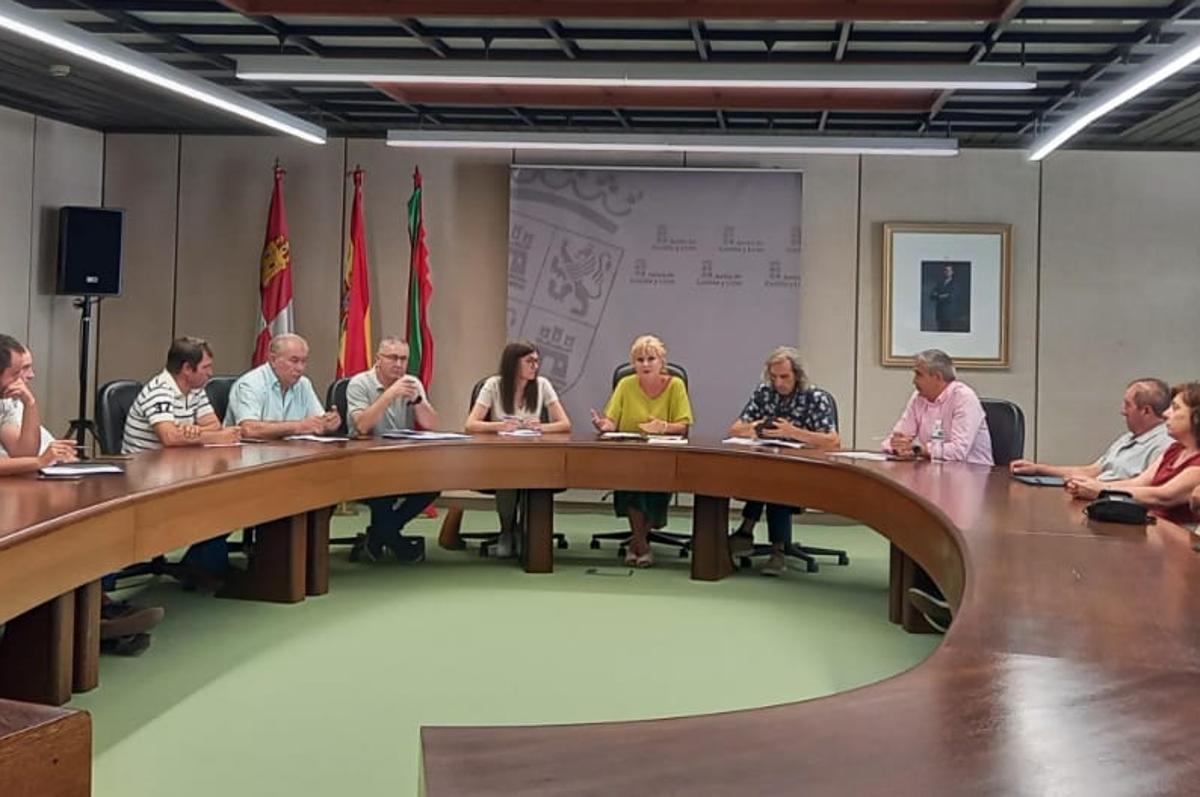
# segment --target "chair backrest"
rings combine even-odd
[[[613,372],[612,381],[612,386],[615,388],[619,381],[625,377],[633,374],[635,370],[631,363],[626,362],[617,366]],[[686,388],[688,385],[688,376],[685,368],[673,362],[667,362],[667,370],[669,374],[681,378]]]
[[[1025,429],[1024,413],[1017,404],[1003,399],[980,398],[989,428],[994,464],[1003,466],[1023,456]]]
[[[121,453],[124,430],[128,413],[142,388],[142,382],[128,379],[108,381],[98,389],[96,401],[97,429],[102,454],[115,455]]]
[[[469,408],[469,412],[472,410],[485,383],[491,377],[484,377],[476,382],[472,389],[470,399]],[[543,405],[540,414],[540,419],[541,423],[550,423],[551,419],[549,411],[547,406]]]
[[[224,421],[228,405],[229,394],[234,383],[238,377],[234,376],[213,376],[205,385],[205,391],[211,405],[219,420]]]
[[[347,416],[348,409],[347,390],[350,378],[343,377],[336,380],[328,386],[326,397],[326,407],[336,409],[342,422],[334,434],[344,435],[349,433],[349,420]]]

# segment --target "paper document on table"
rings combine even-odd
[[[831,452],[831,456],[872,461],[887,461],[891,458],[886,454],[880,452],[860,451],[838,451],[836,452]]]
[[[425,440],[451,440],[470,439],[470,435],[458,433],[444,432],[424,430],[396,430],[398,431],[383,432],[382,437],[390,439]]]
[[[600,435],[600,438],[604,440],[618,440],[641,439],[644,437],[639,433],[613,431],[611,432],[605,432]]]
[[[667,445],[685,445],[689,442],[687,438],[679,435],[648,435],[646,439],[648,443],[652,444]]]
[[[308,434],[299,434],[284,437],[283,439],[289,441],[304,441],[320,443],[327,443],[344,442],[350,439],[345,436],[335,436]]]
[[[542,435],[541,431],[533,429],[516,429],[514,430],[504,430],[499,432],[499,436],[518,437],[536,437]]]
[[[87,475],[95,475],[124,474],[124,469],[118,465],[93,463],[83,462],[85,463],[70,463],[53,465],[42,467],[39,471],[40,475],[47,477],[75,477]]]
[[[805,448],[805,444],[795,441],[778,439],[764,438],[731,437],[723,440],[722,442],[728,444],[740,445],[750,447],[765,447],[788,448],[796,449]]]

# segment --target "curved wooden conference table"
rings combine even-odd
[[[890,618],[904,620],[900,594],[920,567],[937,582],[956,608],[956,621],[938,649],[916,668],[881,682],[817,700],[721,714],[652,721],[564,726],[422,729],[423,787],[431,795],[548,794],[1193,794],[1200,788],[1200,738],[1193,719],[1200,710],[1200,560],[1183,529],[1164,522],[1144,528],[1091,523],[1063,491],[1015,483],[1002,470],[954,464],[862,461],[809,452],[765,452],[714,443],[671,446],[599,441],[580,435],[526,440],[485,438],[443,443],[363,441],[329,445],[295,443],[159,452],[128,461],[126,475],[69,482],[5,480],[0,505],[0,621],[29,616],[85,589],[106,572],[226,530],[278,518],[290,569],[308,570],[308,594],[324,591],[314,580],[313,518],[338,501],[391,492],[510,487],[532,488],[526,570],[552,567],[550,490],[563,487],[660,489],[696,494],[692,577],[717,580],[731,568],[724,542],[729,495],[826,509],[868,524],[893,542]],[[0,701],[0,770],[5,769],[5,717],[18,724],[31,705]],[[54,721],[87,722],[86,715],[47,707],[43,732]],[[57,767],[74,760],[61,749]]]

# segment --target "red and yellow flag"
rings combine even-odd
[[[286,171],[277,163],[274,170],[274,187],[270,203],[266,235],[260,263],[260,283],[261,299],[257,338],[252,363],[256,366],[266,362],[269,342],[275,335],[293,332],[293,287],[289,237],[283,195],[283,177]]]
[[[434,360],[434,342],[428,318],[429,305],[433,290],[423,211],[421,174],[418,167],[413,174],[414,188],[407,205],[408,227],[410,246],[410,265],[407,307],[407,339],[410,349],[408,373],[417,376],[427,389],[432,385]]]
[[[368,369],[372,364],[371,339],[369,271],[366,243],[362,187],[364,171],[357,167],[353,173],[354,192],[341,298],[339,354],[336,371],[336,378],[349,377]]]

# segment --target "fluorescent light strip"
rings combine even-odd
[[[1053,130],[1034,141],[1029,158],[1035,162],[1043,159],[1094,121],[1173,75],[1186,68],[1200,59],[1200,35],[1194,35],[1139,67],[1125,79],[1099,95],[1089,103],[1076,110],[1073,119],[1070,115],[1059,123],[1065,126]]]
[[[252,80],[331,83],[388,83],[408,85],[636,88],[813,89],[932,90],[1020,90],[1036,87],[1036,73],[1029,68],[978,66],[968,68],[940,65],[912,67],[866,65],[740,64],[581,63],[553,64],[534,62],[468,62],[390,61],[275,56],[238,58],[238,77]]]
[[[44,44],[243,118],[316,144],[324,144],[327,136],[324,129],[265,104],[186,73],[176,68],[42,14],[37,14],[10,0],[0,0],[0,27]]]
[[[387,137],[387,146],[418,148],[608,152],[661,153],[677,152],[739,154],[860,154],[938,156],[953,156],[958,154],[957,140],[952,139],[841,137],[682,135],[672,136],[602,134],[594,133],[565,134],[557,133],[511,133],[495,131],[426,131],[390,130]]]

